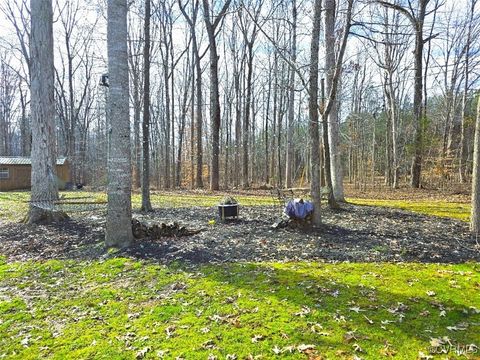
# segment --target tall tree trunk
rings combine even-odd
[[[220,149],[219,134],[221,122],[221,116],[219,96],[218,61],[216,38],[216,30],[220,22],[224,16],[230,4],[231,0],[226,0],[219,14],[211,22],[211,17],[209,0],[203,0],[204,18],[209,41],[210,61],[210,111],[212,139],[212,144],[210,176],[210,190],[219,190],[219,157]]]
[[[56,170],[55,110],[54,93],[53,29],[53,14],[51,0],[31,0],[31,39],[30,44],[31,66],[31,114],[32,118],[31,181],[31,200],[28,218],[29,223],[54,220],[53,203],[58,197]],[[48,206],[41,206],[42,202]]]
[[[150,136],[150,29],[151,7],[150,0],[145,0],[144,41],[144,93],[143,106],[144,104],[142,130],[143,142],[143,156],[142,179],[142,202],[141,211],[153,211],[150,199],[150,152],[149,148]]]
[[[287,128],[287,142],[286,165],[285,188],[292,188],[293,167],[294,147],[293,139],[294,131],[294,114],[295,92],[295,69],[290,68],[289,91],[288,119]],[[292,15],[291,60],[292,65],[295,66],[296,62],[296,46],[297,36],[296,32],[297,22],[297,9],[296,0],[292,0]]]
[[[424,44],[423,39],[423,22],[422,20],[421,25],[417,24],[416,35],[416,40],[414,56],[415,68],[414,95],[413,112],[414,110],[414,152],[411,169],[411,186],[414,188],[420,188],[421,182],[422,149],[423,147],[423,104],[422,95],[423,79],[423,48]]]
[[[191,95],[191,102],[190,125],[190,183],[192,190],[195,186],[195,173],[194,169],[195,169],[194,165],[195,157],[195,147],[194,143],[195,135],[194,137],[195,131],[195,93],[196,89],[195,84],[195,74],[196,76],[195,67],[195,55],[194,48],[192,45],[192,73],[191,80],[192,84]]]
[[[234,168],[234,174],[235,172],[234,181],[234,186],[238,188],[240,176],[239,174],[240,162],[240,157],[241,135],[241,100],[240,77],[240,72],[236,68],[236,63],[234,66],[234,77],[235,99],[236,97],[235,106],[235,145]]]
[[[140,139],[140,128],[141,106],[140,95],[139,86],[140,88],[139,76],[136,69],[133,72],[132,80],[133,90],[134,125],[134,153],[135,161],[134,184],[135,188],[141,187],[141,179],[142,157],[142,149]]]
[[[127,0],[108,0],[107,21],[107,45],[108,51],[109,87],[108,110],[110,141],[110,148],[108,156],[108,199],[105,240],[107,247],[127,247],[132,243],[131,210],[131,163],[130,140],[129,105],[128,59],[127,42]]]
[[[270,176],[270,180],[272,184],[277,185],[278,179],[276,178],[277,174],[275,173],[276,165],[276,134],[277,124],[279,116],[278,101],[278,93],[279,89],[278,76],[278,56],[275,51],[274,59],[274,63],[273,72],[274,76],[273,110],[273,122],[272,126],[271,147],[271,162],[270,169],[271,173]]]
[[[410,186],[418,189],[421,185],[421,171],[423,147],[424,119],[423,86],[423,49],[426,41],[423,37],[423,27],[426,14],[426,8],[430,0],[419,0],[416,12],[410,6],[409,8],[403,7],[397,4],[386,2],[382,0],[376,0],[382,5],[398,11],[407,17],[410,22],[415,33],[414,66],[414,87],[413,110],[413,117],[414,135],[413,150],[414,154],[412,160]]]
[[[170,144],[170,127],[172,124],[172,120],[170,110],[170,93],[169,78],[168,74],[169,70],[168,61],[168,53],[166,53],[164,61],[164,80],[165,102],[165,115],[166,119],[165,128],[165,164],[164,185],[165,189],[170,189],[170,151],[171,153]]]
[[[269,125],[270,109],[271,89],[272,85],[271,80],[272,80],[271,73],[270,69],[269,74],[267,100],[266,111],[264,115],[265,120],[264,131],[264,135],[265,157],[265,173],[264,180],[265,184],[269,184],[270,180],[269,160]]]
[[[321,0],[315,0],[313,26],[310,51],[309,88],[309,121],[310,119],[309,129],[311,148],[311,177],[310,188],[312,200],[314,206],[313,221],[313,225],[317,227],[321,225],[321,197],[320,174],[320,141],[318,121],[319,120],[318,105],[318,78],[319,58],[318,54],[319,50],[320,31],[321,21]]]
[[[30,143],[31,139],[28,122],[27,113],[27,105],[26,94],[22,90],[21,82],[19,85],[20,98],[21,112],[20,137],[21,135],[21,155],[26,156],[30,153],[31,149]]]
[[[336,99],[332,105],[328,118],[327,134],[328,134],[328,148],[326,151],[330,156],[330,161],[325,163],[329,169],[325,172],[331,174],[332,194],[336,201],[344,202],[343,177],[340,149],[338,107]],[[335,31],[336,5],[335,0],[325,0],[325,67],[327,74],[327,94],[331,94],[336,67],[336,59],[335,48],[336,40]]]
[[[199,1],[197,0],[191,3],[192,5],[192,17],[190,18],[180,0],[178,0],[179,7],[189,25],[192,42],[192,88],[191,135],[191,162],[192,160],[191,169],[192,173],[191,175],[192,189],[194,186],[193,180],[195,175],[195,185],[198,189],[203,187],[203,149],[202,138],[203,134],[202,101],[202,72],[200,63],[201,59],[199,52],[195,27],[199,6]],[[194,138],[194,123],[195,121],[196,141],[196,172],[194,176],[194,166],[193,162],[194,158],[194,146],[193,142]],[[195,91],[196,93],[196,104],[195,101]],[[195,103],[197,107],[193,107]]]
[[[189,96],[190,84],[191,73],[193,69],[193,61],[187,58],[186,70],[183,72],[188,75],[184,79],[184,87],[183,98],[181,104],[181,108],[179,130],[179,140],[177,152],[176,165],[175,170],[176,174],[175,179],[176,180],[175,185],[179,189],[182,185],[182,159],[183,147],[185,135],[185,131],[188,101]],[[193,108],[193,95],[191,105]]]
[[[172,32],[170,34],[170,40],[171,70],[170,78],[171,88],[171,153],[171,171],[170,171],[172,179],[171,183],[174,187],[176,183],[175,157],[175,93],[174,78],[175,80],[174,71],[175,65]]]
[[[210,100],[211,106],[210,110],[211,122],[211,152],[210,186],[210,190],[219,190],[219,165],[220,143],[219,141],[221,121],[221,114],[219,96],[218,64],[218,59],[215,35],[213,30],[210,37],[210,79],[211,83],[210,94]]]
[[[242,184],[243,188],[249,188],[249,147],[250,115],[252,107],[252,85],[253,63],[253,42],[249,42],[251,43],[247,43],[247,49],[248,57],[247,66],[248,66],[246,90],[246,98],[244,114],[243,129],[242,135],[243,149],[242,178]]]
[[[480,98],[479,96],[477,107],[477,112],[475,128],[474,145],[473,167],[472,180],[472,188],[471,209],[470,230],[472,234],[478,237],[480,230]]]
[[[197,47],[195,38],[193,42],[193,47],[196,54],[196,59],[195,63],[196,69],[196,132],[197,139],[196,164],[196,188],[203,188],[203,121],[202,107],[203,103],[202,82],[202,74],[200,60]]]
[[[466,129],[467,106],[468,96],[469,82],[470,60],[470,50],[471,46],[472,30],[474,23],[473,17],[474,17],[477,0],[471,0],[470,12],[466,43],[465,59],[464,74],[464,85],[462,101],[461,127],[460,142],[460,151],[459,155],[460,161],[459,170],[460,182],[463,183],[466,181],[467,174],[466,165],[467,150],[465,133]]]
[[[339,207],[336,201],[333,191],[331,168],[330,146],[329,142],[328,129],[328,115],[324,112],[325,104],[325,90],[324,79],[321,79],[321,94],[322,102],[321,106],[322,110],[323,141],[324,148],[325,170],[325,178],[327,187],[329,192],[328,199],[328,203],[330,208],[335,209]]]
[[[392,74],[389,73],[388,83],[390,96],[390,104],[389,108],[390,112],[391,132],[391,143],[392,171],[393,182],[392,183],[392,188],[397,189],[399,186],[399,172],[398,149],[398,124],[397,101],[393,84]]]

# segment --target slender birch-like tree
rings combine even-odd
[[[320,137],[319,133],[318,90],[319,47],[321,18],[321,12],[322,0],[315,0],[314,11],[313,27],[311,39],[310,52],[309,91],[309,127],[311,150],[311,181],[310,186],[312,201],[314,206],[313,221],[313,226],[319,226],[321,223],[321,211],[320,209],[321,201],[320,164]]]
[[[150,126],[150,27],[151,9],[150,0],[145,0],[145,9],[144,32],[145,39],[144,46],[144,99],[143,103],[144,107],[143,112],[142,135],[143,158],[142,175],[142,211],[153,211],[150,199],[150,152],[149,148]]]

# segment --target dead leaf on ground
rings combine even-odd
[[[355,342],[352,346],[355,352],[363,352],[363,350],[360,346],[360,345],[356,343]]]
[[[137,358],[135,359],[143,359],[145,356],[151,349],[150,347],[146,347],[142,349],[137,352],[135,357]]]
[[[256,334],[258,335],[254,335],[251,339],[251,342],[254,343],[256,343],[260,341],[265,339],[265,336],[264,335]]]

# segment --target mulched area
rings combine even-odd
[[[269,206],[240,208],[240,219],[223,223],[216,218],[216,209],[200,207],[159,209],[149,214],[135,213],[133,217],[148,223],[176,221],[189,229],[202,229],[200,233],[190,236],[135,240],[134,246],[120,253],[113,254],[104,249],[103,238],[104,216],[97,214],[77,216],[60,224],[35,226],[21,224],[0,222],[0,253],[10,261],[33,259],[37,260],[52,259],[97,259],[112,256],[124,255],[154,260],[161,263],[182,262],[194,263],[252,261],[349,261],[354,262],[407,261],[456,263],[468,261],[480,261],[480,245],[469,236],[467,223],[456,220],[425,216],[395,209],[345,204],[342,210],[334,212],[322,208],[323,226],[319,229],[272,229],[272,224],[279,219],[281,211],[278,207]]]

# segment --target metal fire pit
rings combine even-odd
[[[237,204],[227,204],[223,205],[218,205],[218,210],[219,216],[223,222],[226,218],[238,218],[239,209],[239,205]]]

